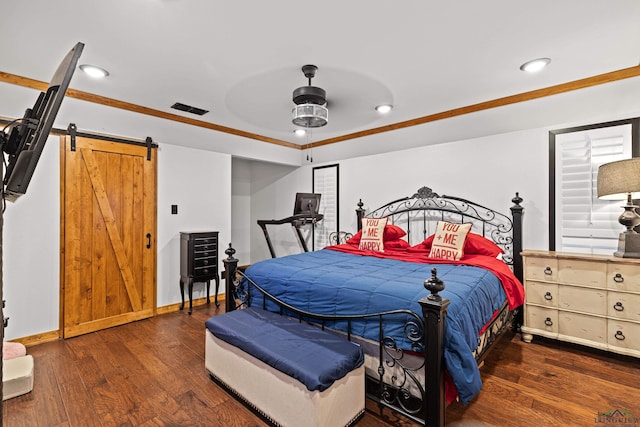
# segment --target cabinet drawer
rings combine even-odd
[[[632,294],[609,291],[608,296],[607,312],[608,316],[618,319],[623,319],[640,321],[640,294]]]
[[[554,258],[534,257],[525,257],[525,279],[529,280],[548,281],[557,281],[558,260]]]
[[[640,265],[610,263],[608,269],[606,284],[609,289],[624,291],[640,292]]]
[[[558,285],[550,283],[526,281],[525,284],[525,294],[527,303],[532,303],[552,307],[557,307],[558,296]]]
[[[217,253],[217,252],[214,248],[209,249],[195,249],[193,255],[195,259],[203,258],[216,257]]]
[[[558,262],[558,282],[591,287],[598,287],[602,288],[606,282],[607,272],[606,263],[602,262],[596,262],[592,260],[560,259]]]
[[[558,314],[557,310],[548,308],[527,305],[525,308],[525,323],[527,327],[532,328],[551,333],[558,333]]]
[[[209,267],[204,267],[194,268],[193,273],[193,278],[196,279],[201,279],[201,280],[214,278],[216,274],[216,269],[212,266],[207,266]]]
[[[608,323],[608,342],[609,346],[632,350],[640,352],[640,324],[614,320],[610,319]]]
[[[194,254],[200,255],[209,253],[209,251],[212,255],[216,250],[216,246],[211,244],[208,244],[204,245],[198,245],[193,247]]]
[[[558,290],[558,307],[560,308],[601,315],[607,315],[607,291],[603,290],[568,286],[560,286]]]
[[[194,245],[198,246],[203,245],[214,245],[218,242],[216,237],[207,237],[205,238],[195,238],[193,239]]]
[[[210,266],[214,266],[216,262],[216,257],[208,257],[204,258],[195,258],[194,261],[194,267],[197,268],[205,267]]]
[[[576,313],[566,312],[559,312],[558,318],[559,322],[558,331],[560,334],[581,339],[604,344],[607,343],[607,318],[595,317]]]

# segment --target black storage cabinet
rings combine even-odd
[[[217,297],[219,288],[218,259],[218,231],[212,231],[210,232],[180,232],[180,288],[182,301],[180,311],[184,308],[185,301],[184,294],[184,287],[186,282],[188,285],[189,307],[188,313],[192,314],[192,292],[194,283],[206,283],[207,304],[211,301],[209,300],[210,290],[210,281],[215,279],[215,303],[218,307]]]

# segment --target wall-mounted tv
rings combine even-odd
[[[313,193],[297,193],[296,196],[294,208],[294,215],[318,215],[319,209],[321,194]]]
[[[7,156],[3,184],[3,195],[6,201],[14,201],[26,192],[63,99],[65,95],[85,44],[78,42],[64,58],[58,67],[50,82],[46,91],[40,93],[33,107],[26,110],[24,116],[8,125],[0,134],[2,150]]]

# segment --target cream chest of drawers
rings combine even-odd
[[[526,301],[524,311],[523,341],[530,342],[534,334],[632,356],[640,357],[640,260],[608,256],[590,255],[528,250],[523,252]]]

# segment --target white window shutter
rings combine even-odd
[[[313,192],[321,194],[321,200],[319,209],[319,213],[323,215],[323,220],[314,225],[313,246],[315,250],[322,249],[330,244],[329,235],[338,230],[338,168],[336,164],[329,167],[324,167],[314,168],[313,173]]]
[[[597,198],[597,172],[600,165],[614,161],[631,158],[631,125],[622,125],[556,135],[556,239],[555,246],[557,251],[600,254],[610,254],[616,250],[619,233],[625,228],[617,221],[625,201],[605,201]]]

